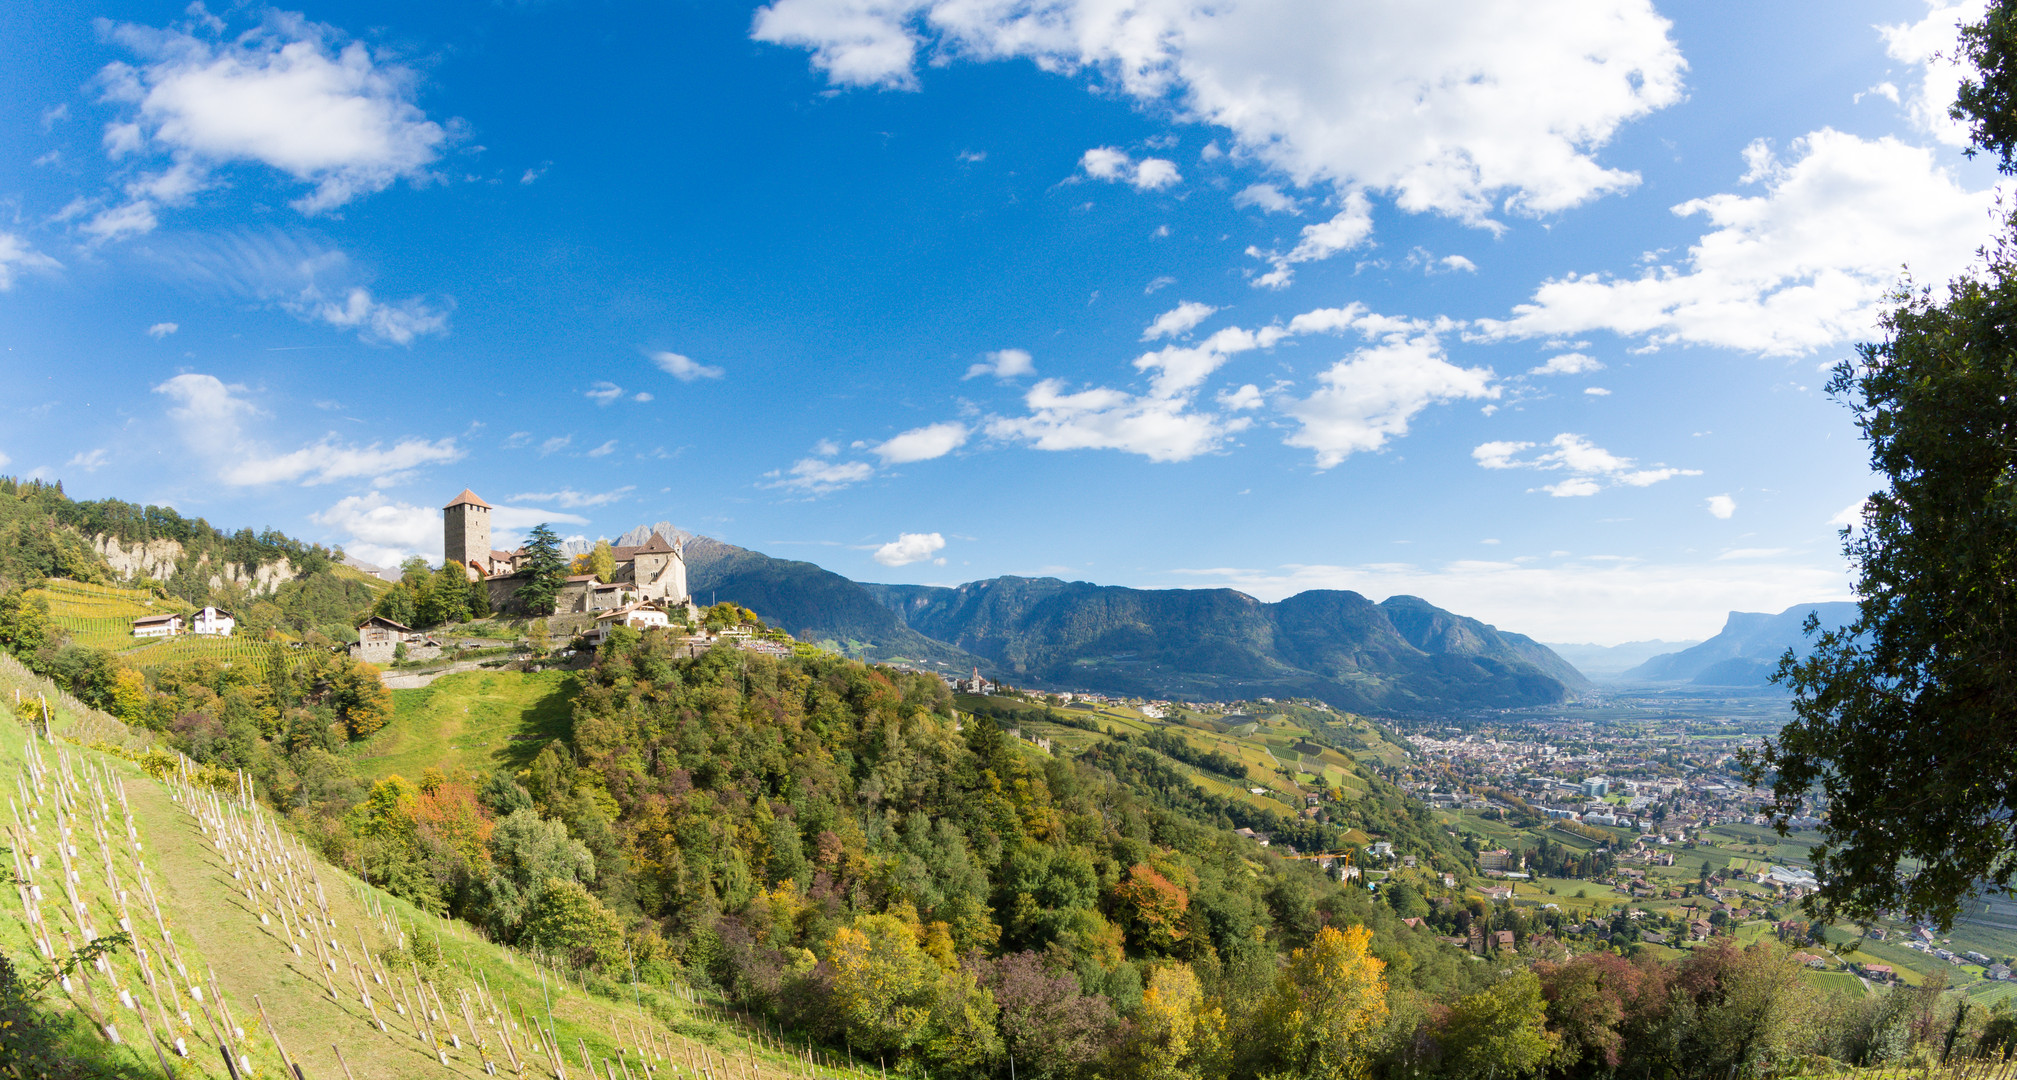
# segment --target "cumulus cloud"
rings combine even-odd
[[[1633,459],[1612,454],[1579,435],[1563,432],[1550,441],[1547,451],[1531,456],[1523,456],[1537,445],[1529,442],[1497,441],[1482,444],[1473,449],[1473,459],[1486,469],[1524,469],[1563,473],[1565,478],[1540,488],[1555,497],[1591,496],[1606,488],[1619,486],[1644,487],[1679,476],[1701,476],[1700,470],[1675,468],[1661,465],[1640,469]]]
[[[965,444],[970,436],[969,428],[959,422],[942,422],[904,432],[873,448],[873,452],[880,457],[885,465],[906,463],[934,459],[945,455]]]
[[[724,368],[703,364],[683,355],[668,351],[658,351],[650,354],[653,363],[662,371],[683,382],[692,382],[702,379],[720,379],[724,373]]]
[[[280,309],[300,319],[352,331],[366,344],[407,346],[420,337],[447,334],[452,302],[418,297],[387,301],[378,298],[362,279],[366,277],[341,250],[327,248],[313,241],[278,232],[242,233],[206,236],[185,236],[151,244],[147,253],[189,284]]]
[[[1966,125],[1949,117],[1948,108],[1956,100],[1961,80],[1972,72],[1958,62],[1959,26],[1982,22],[1988,6],[1986,0],[1962,0],[1956,4],[1941,0],[1927,0],[1928,14],[1917,23],[1879,26],[1891,58],[1921,68],[1919,80],[1911,92],[1909,102],[1901,102],[1898,89],[1888,83],[1871,91],[1906,106],[1915,125],[1948,146],[1964,147],[1970,144]]]
[[[1007,379],[1031,374],[1035,371],[1032,355],[1023,349],[1010,348],[987,353],[983,362],[971,365],[962,380],[985,376],[992,376],[999,379]]]
[[[808,495],[822,495],[866,480],[874,475],[874,467],[865,462],[853,461],[846,462],[830,461],[815,457],[800,459],[787,471],[774,470],[764,474],[764,487],[792,491]]]
[[[1318,375],[1319,388],[1306,398],[1290,402],[1283,410],[1302,426],[1283,441],[1288,445],[1313,449],[1318,470],[1332,468],[1354,452],[1380,450],[1389,439],[1406,435],[1412,418],[1431,405],[1458,399],[1493,399],[1500,395],[1487,368],[1462,368],[1450,363],[1440,339],[1456,326],[1447,322],[1397,319],[1349,309],[1336,309],[1306,315],[1311,326],[1354,330],[1370,341]]]
[[[1480,221],[1496,207],[1531,213],[1555,212],[1637,183],[1636,175],[1600,165],[1594,155],[1622,124],[1680,100],[1685,62],[1650,0],[1535,0],[1522,4],[1461,0],[1429,8],[1358,1],[1318,4],[1300,0],[1249,0],[1236,4],[1200,4],[1187,0],[1143,0],[1118,7],[1102,0],[1051,0],[1039,5],[940,0],[773,0],[753,20],[754,39],[811,50],[813,63],[836,85],[915,88],[918,53],[946,62],[1027,59],[1058,73],[1085,72],[1148,109],[1175,108],[1182,120],[1225,128],[1237,148],[1300,185],[1392,192],[1402,208]]]
[[[108,451],[102,448],[76,454],[67,462],[65,467],[71,469],[79,469],[88,473],[93,472],[109,463]]]
[[[623,388],[613,383],[606,381],[597,381],[583,394],[599,406],[608,406],[623,396]]]
[[[314,189],[291,204],[303,214],[321,214],[404,179],[421,180],[450,137],[414,103],[417,79],[413,72],[329,27],[287,12],[270,12],[262,25],[228,41],[216,41],[192,28],[164,30],[130,24],[104,25],[109,36],[141,59],[140,64],[112,63],[99,73],[106,97],[124,110],[106,129],[107,153],[116,158],[152,150],[167,154],[173,163],[160,172],[144,172],[128,187],[130,206],[149,208],[175,202],[211,184],[210,170],[233,163],[262,163]]]
[[[597,493],[583,493],[570,488],[563,488],[556,491],[541,493],[521,493],[510,497],[510,502],[550,504],[570,509],[599,507],[619,501],[636,488],[632,485],[626,485],[610,491]]]
[[[172,322],[163,322],[154,324],[148,328],[147,333],[158,340],[173,334],[179,330],[179,324]]]
[[[1186,301],[1180,303],[1178,307],[1162,313],[1144,330],[1140,340],[1147,341],[1165,337],[1180,337],[1188,333],[1220,308],[1198,302]]]
[[[1141,191],[1159,191],[1180,182],[1182,178],[1174,163],[1165,159],[1150,157],[1135,161],[1125,152],[1113,147],[1098,147],[1086,151],[1079,160],[1080,167],[1088,177],[1109,182],[1124,182]]]
[[[1797,140],[1784,158],[1764,142],[1755,142],[1744,152],[1749,168],[1741,182],[1763,187],[1760,195],[1717,194],[1673,207],[1682,217],[1702,216],[1713,228],[1692,245],[1683,265],[1656,265],[1635,279],[1573,274],[1546,282],[1506,320],[1481,320],[1479,327],[1488,338],[1553,337],[1600,329],[1648,340],[1651,345],[1696,344],[1727,347],[1769,355],[1795,355],[1873,334],[1884,296],[1907,265],[1920,281],[1942,281],[1961,270],[1989,232],[1994,190],[1967,192],[1929,150],[1886,138],[1872,140],[1824,129]]]
[[[306,306],[315,318],[337,328],[358,330],[360,339],[370,343],[409,345],[418,337],[446,333],[448,314],[417,297],[395,302],[376,300],[370,290],[359,286],[350,288],[340,301],[326,300]]]
[[[442,533],[439,510],[390,500],[381,493],[373,492],[368,494],[346,497],[327,509],[309,516],[311,521],[342,533],[346,539],[340,541],[347,554],[373,564],[395,566],[410,556],[419,555],[431,562],[438,562],[442,556]]]
[[[1300,201],[1284,193],[1275,184],[1257,183],[1248,186],[1234,196],[1233,202],[1236,207],[1259,209],[1265,213],[1300,213]]]
[[[26,240],[16,234],[0,231],[0,292],[13,288],[20,270],[50,271],[61,267],[56,260],[35,250]]]
[[[1273,269],[1252,281],[1254,288],[1284,289],[1293,279],[1295,264],[1326,259],[1340,252],[1358,247],[1369,239],[1373,228],[1370,203],[1362,192],[1352,191],[1344,197],[1343,208],[1329,220],[1303,227],[1299,242],[1287,253],[1250,246],[1246,252],[1249,256],[1266,260]]]
[[[1708,512],[1714,517],[1725,520],[1729,519],[1734,515],[1737,503],[1729,494],[1719,494],[1708,497],[1705,501]],[[1861,509],[1859,503],[1857,509]]]
[[[1194,407],[1205,382],[1234,357],[1305,334],[1355,332],[1370,342],[1318,375],[1319,388],[1305,398],[1283,397],[1282,410],[1299,425],[1284,443],[1315,450],[1319,468],[1330,468],[1355,451],[1374,449],[1407,432],[1410,419],[1432,403],[1471,397],[1492,398],[1500,394],[1488,369],[1455,367],[1445,357],[1440,339],[1459,325],[1445,320],[1421,321],[1382,316],[1354,303],[1343,308],[1317,309],[1257,330],[1228,326],[1193,344],[1172,344],[1137,356],[1131,365],[1149,378],[1146,394],[1101,386],[1074,391],[1059,379],[1041,381],[1025,395],[1026,415],[990,418],[985,430],[992,437],[1047,450],[1116,449],[1161,461],[1182,461],[1219,448],[1227,438],[1252,426],[1252,418],[1235,415],[1259,407],[1265,396],[1252,384],[1218,394],[1219,413],[1200,412]]]
[[[1845,508],[1829,519],[1829,523],[1839,528],[1859,528],[1863,525],[1868,499],[1860,499]],[[1728,517],[1728,513],[1719,516]]]
[[[174,402],[168,411],[190,449],[214,463],[219,480],[235,487],[297,482],[306,487],[350,479],[385,480],[419,467],[459,461],[465,455],[452,437],[433,441],[409,437],[387,445],[377,442],[362,446],[342,441],[333,433],[292,452],[274,452],[244,431],[245,422],[263,414],[245,395],[246,386],[225,383],[210,374],[183,373],[152,388]]]
[[[899,538],[878,547],[873,556],[876,562],[889,567],[898,567],[931,559],[947,545],[941,533],[901,533]],[[942,558],[935,561],[943,565]]]
[[[1584,374],[1601,370],[1605,367],[1600,361],[1583,353],[1572,352],[1552,356],[1543,364],[1530,369],[1527,374],[1543,376]]]

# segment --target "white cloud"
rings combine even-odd
[[[1880,26],[1888,53],[1893,59],[1922,68],[1907,108],[1916,126],[1951,147],[1968,146],[1967,125],[1949,117],[1947,109],[1955,102],[1962,79],[1972,71],[1954,60],[1959,51],[1958,26],[1982,22],[1988,6],[1986,0],[1962,0],[1958,3],[1927,0],[1928,14],[1917,23]],[[1887,83],[1871,91],[1899,103],[1898,88]]]
[[[371,344],[410,345],[417,337],[447,334],[451,302],[412,297],[399,301],[380,301],[359,279],[363,277],[344,252],[284,233],[248,233],[175,237],[149,245],[147,255],[163,262],[188,283],[276,307],[302,320],[357,331],[359,339]]]
[[[1601,370],[1605,367],[1600,361],[1583,353],[1571,352],[1550,357],[1544,364],[1528,370],[1528,375],[1568,375],[1583,374]]]
[[[1966,192],[1930,151],[1888,137],[1871,141],[1824,128],[1796,141],[1786,161],[1760,141],[1745,151],[1749,169],[1742,182],[1764,185],[1760,196],[1720,194],[1674,206],[1680,216],[1704,216],[1714,228],[1690,247],[1685,266],[1656,265],[1634,280],[1575,274],[1546,282],[1506,320],[1479,322],[1488,338],[1551,337],[1602,329],[1663,344],[1703,344],[1777,355],[1794,355],[1873,334],[1884,297],[1906,264],[1921,282],[1944,281],[1963,268],[1990,232],[1993,190]]]
[[[633,401],[639,403],[648,403],[656,399],[654,395],[647,391],[639,391],[632,396]]]
[[[221,44],[178,30],[161,30],[129,24],[110,26],[110,36],[144,59],[140,66],[112,63],[100,73],[107,98],[131,110],[107,127],[107,150],[115,157],[152,147],[172,155],[191,191],[207,185],[207,169],[235,162],[263,163],[315,188],[292,205],[306,215],[329,211],[402,179],[421,180],[450,137],[443,127],[427,119],[413,100],[417,81],[413,71],[375,56],[361,42],[344,42],[341,32],[291,13],[270,12],[262,26]]]
[[[1440,259],[1433,265],[1441,267],[1445,272],[1465,272],[1476,273],[1477,267],[1475,263],[1466,257],[1453,254]]]
[[[1640,469],[1633,459],[1612,454],[1579,435],[1563,432],[1547,444],[1553,448],[1531,458],[1519,456],[1536,445],[1528,442],[1488,442],[1473,449],[1473,457],[1482,467],[1490,469],[1527,469],[1567,474],[1564,479],[1541,488],[1555,497],[1576,497],[1593,495],[1606,488],[1619,486],[1644,487],[1676,477],[1701,475],[1700,470],[1673,468],[1662,465]]]
[[[1182,337],[1220,309],[1210,305],[1186,300],[1177,307],[1162,313],[1144,330],[1140,340],[1148,341],[1164,337]]]
[[[820,495],[867,480],[874,475],[874,467],[865,462],[837,462],[812,457],[799,460],[787,472],[774,470],[763,475],[769,482],[764,487],[797,491],[810,495]]]
[[[516,531],[529,529],[540,524],[587,524],[587,519],[579,515],[533,507],[519,507],[500,504],[493,508],[491,517],[495,538],[497,530]]]
[[[358,330],[360,339],[370,343],[410,345],[416,337],[446,334],[448,314],[415,297],[394,304],[376,300],[368,289],[360,286],[351,288],[341,302],[325,301],[305,306],[313,317],[338,328]]]
[[[11,463],[12,459],[3,453],[0,453],[0,467],[4,467]]]
[[[1354,191],[1344,196],[1344,207],[1329,220],[1303,227],[1298,244],[1286,254],[1249,247],[1246,254],[1270,262],[1272,269],[1251,282],[1257,288],[1282,289],[1292,282],[1295,264],[1326,259],[1339,252],[1358,247],[1369,239],[1373,228],[1370,203],[1362,192]]]
[[[1223,391],[1215,397],[1221,408],[1229,412],[1243,411],[1260,408],[1266,401],[1262,392],[1255,384],[1245,384],[1234,390]]]
[[[1275,184],[1257,183],[1248,186],[1234,196],[1233,202],[1236,207],[1251,207],[1267,213],[1300,213],[1300,201],[1284,193]]]
[[[146,333],[158,340],[173,334],[179,330],[179,324],[172,322],[162,322],[150,326]]]
[[[1147,394],[1096,386],[1072,393],[1060,379],[1040,382],[1025,395],[1026,416],[991,418],[985,429],[992,438],[1021,441],[1043,450],[1118,449],[1162,461],[1181,461],[1217,449],[1227,437],[1251,427],[1252,419],[1232,415],[1259,406],[1264,394],[1252,385],[1217,395],[1222,415],[1194,411],[1197,395],[1211,376],[1238,354],[1271,347],[1294,335],[1356,331],[1373,344],[1341,360],[1319,376],[1320,388],[1304,399],[1286,399],[1282,410],[1300,423],[1285,443],[1315,449],[1320,468],[1329,468],[1354,451],[1379,448],[1390,438],[1405,435],[1411,418],[1432,403],[1464,397],[1497,397],[1490,370],[1457,368],[1445,360],[1439,338],[1460,325],[1446,320],[1418,321],[1373,314],[1359,304],[1311,311],[1257,330],[1226,326],[1194,344],[1166,346],[1137,356],[1131,366],[1150,377]]]
[[[840,451],[840,446],[832,440],[823,438],[816,442],[811,450],[814,454],[825,457],[831,457],[837,455]]]
[[[1218,568],[1188,571],[1192,585],[1234,587],[1264,600],[1276,600],[1310,589],[1349,589],[1377,599],[1395,595],[1414,595],[1505,629],[1545,640],[1613,643],[1654,638],[1678,640],[1707,638],[1720,630],[1730,610],[1778,611],[1800,603],[1853,598],[1846,568],[1832,559],[1822,563],[1788,560],[1682,563],[1656,563],[1630,558],[1567,558],[1516,562],[1468,560],[1437,564],[1292,565],[1269,569]]]
[[[307,487],[340,480],[383,477],[421,466],[456,462],[465,455],[452,438],[430,441],[414,438],[404,439],[386,447],[376,442],[364,447],[341,443],[333,434],[299,450],[275,456],[256,456],[239,460],[223,470],[220,478],[232,485],[247,486],[296,481]]]
[[[1153,279],[1144,287],[1144,295],[1152,295],[1160,289],[1176,283],[1177,278],[1165,275]]]
[[[877,563],[890,567],[898,567],[930,559],[947,546],[942,534],[934,533],[901,533],[898,539],[882,545],[876,550],[873,557]]]
[[[1200,5],[1190,0],[1050,0],[1042,4],[975,3],[970,0],[777,0],[758,11],[751,33],[758,40],[810,49],[813,63],[837,85],[915,88],[918,52],[942,62],[1028,59],[1061,75],[1085,71],[1149,109],[1175,108],[1182,119],[1227,128],[1239,149],[1299,184],[1391,191],[1404,210],[1435,211],[1478,222],[1496,206],[1518,212],[1551,213],[1636,184],[1636,175],[1601,166],[1593,156],[1621,124],[1680,100],[1685,62],[1650,0],[1535,0],[1523,4],[1459,0],[1426,10],[1416,5],[1285,0]]]
[[[942,422],[904,432],[874,447],[872,451],[880,457],[885,465],[898,464],[934,459],[946,455],[966,443],[971,433],[965,425],[957,422]]]
[[[961,381],[983,376],[992,376],[999,379],[1007,379],[1031,374],[1035,371],[1032,355],[1023,349],[1010,348],[987,353],[984,362],[971,365]]]
[[[1612,392],[1606,388],[1593,386],[1584,388],[1583,393],[1588,396],[1610,396]]]
[[[1439,337],[1455,325],[1363,315],[1352,326],[1372,342],[1333,364],[1317,378],[1321,386],[1306,399],[1290,402],[1283,410],[1302,424],[1284,443],[1314,450],[1317,469],[1330,469],[1354,452],[1378,450],[1390,439],[1406,435],[1412,417],[1433,404],[1460,399],[1491,399],[1500,396],[1488,368],[1461,368],[1449,363]]]
[[[60,264],[55,259],[36,251],[24,238],[12,233],[0,232],[0,292],[11,289],[17,279],[17,270],[22,269],[48,271],[60,268]]]
[[[544,457],[566,448],[572,444],[572,435],[551,437],[543,441],[539,447],[539,456]]]
[[[77,454],[66,463],[65,468],[80,469],[88,473],[93,472],[109,463],[108,451],[100,448]]]
[[[310,486],[346,479],[387,478],[426,465],[451,463],[465,456],[452,437],[433,441],[417,438],[404,438],[388,446],[376,442],[363,446],[341,442],[333,433],[294,452],[273,453],[243,432],[244,422],[263,413],[245,397],[244,385],[224,383],[211,374],[183,373],[152,388],[175,402],[167,414],[181,429],[185,441],[193,451],[212,460],[221,481],[237,487],[289,482]]]
[[[618,444],[617,440],[611,439],[586,452],[589,458],[605,457],[614,452]]]
[[[1729,495],[1723,493],[1706,498],[1705,502],[1708,512],[1714,517],[1725,520],[1729,519],[1734,515],[1737,505],[1734,499]]]
[[[347,554],[378,565],[395,566],[408,557],[417,554],[435,563],[441,559],[443,534],[438,510],[389,500],[381,493],[345,497],[326,510],[310,515],[310,520],[326,527],[339,530],[347,536],[341,543]]]
[[[583,394],[600,406],[608,406],[623,396],[624,391],[619,385],[606,381],[597,381]]]
[[[721,367],[702,364],[683,355],[668,351],[658,351],[650,354],[652,360],[659,369],[683,382],[692,382],[702,379],[717,379],[723,377],[724,371]]]
[[[1859,529],[1863,523],[1863,518],[1868,502],[1867,498],[1857,500],[1830,518],[1828,523],[1839,528]],[[1729,516],[1726,514],[1718,516]]]
[[[1154,461],[1182,461],[1214,449],[1226,435],[1245,426],[1244,422],[1227,422],[1189,410],[1190,398],[1138,397],[1119,390],[1096,388],[1068,394],[1061,379],[1042,380],[1025,395],[1028,416],[996,418],[988,422],[987,433],[994,438],[1023,441],[1040,450],[1116,449],[1142,455]]]
[[[1098,147],[1085,151],[1080,160],[1080,167],[1090,178],[1111,182],[1125,182],[1141,191],[1155,191],[1167,188],[1181,181],[1182,177],[1174,163],[1168,160],[1150,157],[1134,162],[1126,152],[1113,147]]]
[[[553,504],[567,509],[590,508],[611,504],[618,501],[635,489],[634,485],[626,485],[610,491],[598,493],[584,493],[567,488],[545,493],[523,493],[511,496],[509,501],[516,502]]]

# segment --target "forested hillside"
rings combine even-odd
[[[1463,707],[1514,707],[1566,701],[1590,687],[1581,673],[1534,640],[1439,609],[1415,597],[1395,597],[1378,604],[1352,592],[1309,591],[1271,605],[1230,589],[1143,590],[1046,579],[1003,577],[952,588],[857,583],[808,563],[784,560],[698,537],[687,546],[692,588],[701,599],[734,600],[805,639],[828,642],[864,659],[903,659],[960,672],[970,665],[1013,684],[1144,696],[1236,700],[1258,696],[1309,697],[1359,712],[1428,713]]]

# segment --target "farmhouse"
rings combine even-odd
[[[198,635],[215,636],[231,636],[235,627],[235,617],[229,613],[213,606],[207,606],[190,618],[190,629]]]
[[[610,630],[618,626],[627,626],[642,630],[656,628],[665,629],[671,626],[670,616],[662,606],[652,602],[635,602],[599,613],[595,628],[583,636],[590,644],[599,646],[607,637]]]
[[[157,637],[173,635],[182,631],[184,623],[183,616],[175,613],[142,617],[133,621],[132,632],[135,637]]]
[[[396,659],[400,644],[407,646],[408,657],[412,659],[428,659],[439,655],[441,644],[428,635],[381,616],[374,616],[357,628],[358,641],[349,647],[352,658],[375,664],[388,664]]]

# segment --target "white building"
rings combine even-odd
[[[184,623],[183,616],[175,613],[142,617],[133,621],[132,632],[135,637],[153,637],[170,636],[182,631]]]
[[[235,627],[235,618],[229,613],[217,608],[207,606],[191,618],[190,627],[197,635],[220,636],[231,636]]]

